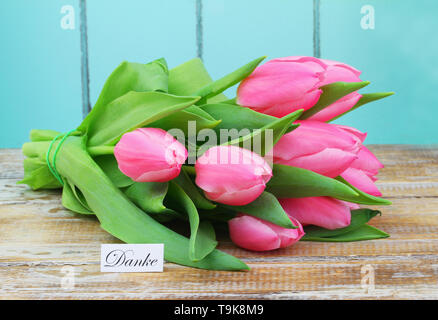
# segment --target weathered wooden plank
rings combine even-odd
[[[24,158],[22,154],[20,149],[0,149],[0,179],[8,178],[13,179],[21,179],[23,176],[23,166],[22,162]]]
[[[77,298],[82,299],[95,298],[115,299],[119,298],[150,299],[228,298],[233,299],[255,298],[276,299],[307,298],[331,299],[336,298],[352,299],[356,298],[381,299],[405,298],[414,299],[437,298],[438,292],[436,288],[438,266],[436,258],[425,257],[402,262],[383,259],[370,259],[366,261],[351,259],[347,261],[275,263],[250,263],[252,270],[248,272],[224,272],[199,270],[183,268],[170,264],[166,264],[164,273],[127,274],[107,273],[100,273],[97,265],[76,265],[71,268],[57,265],[43,266],[20,266],[0,268],[0,276],[3,280],[0,298],[21,298],[54,299]],[[366,265],[371,266],[374,277],[374,289],[361,287],[362,269]],[[74,288],[66,286],[66,277],[69,270],[74,273]]]
[[[383,216],[375,218],[371,223],[391,234],[391,239],[351,243],[311,243],[307,242],[299,243],[289,248],[266,253],[257,254],[237,248],[228,241],[222,241],[221,248],[234,255],[241,257],[258,257],[263,258],[303,256],[382,255],[400,255],[438,252],[438,198],[419,198],[417,199],[399,199],[391,206],[382,208]],[[35,202],[0,204],[0,243],[8,243],[6,247],[0,245],[0,263],[3,259],[15,261],[23,253],[20,249],[25,243],[43,245],[42,252],[48,252],[50,245],[56,248],[59,244],[85,245],[84,253],[90,250],[98,252],[100,243],[116,242],[118,241],[101,229],[97,220],[94,216],[86,216],[74,213],[62,207],[59,196],[54,195],[47,199],[39,200]],[[36,261],[50,261],[43,255],[36,255]],[[10,250],[13,245],[12,255],[4,251]],[[95,245],[93,250],[86,245]]]
[[[255,253],[237,248],[229,241],[220,241],[219,249],[236,256],[249,263],[256,262],[279,262],[290,263],[304,261],[322,262],[327,261],[338,261],[352,259],[364,260],[381,257],[395,261],[402,261],[409,257],[413,259],[417,257],[435,255],[438,251],[438,239],[387,239],[363,242],[337,243],[299,242],[290,248],[261,253]],[[0,245],[0,267],[24,265],[81,264],[98,264],[100,257],[100,243],[120,243],[113,237],[105,239],[96,234],[96,241],[88,243],[39,243],[19,242]]]

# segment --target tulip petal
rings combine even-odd
[[[317,153],[322,151],[327,148],[339,149],[347,152],[356,153],[358,152],[361,146],[361,142],[359,138],[347,132],[336,127],[335,125],[316,121],[305,120],[303,121],[297,121],[300,125],[297,129],[283,136],[274,147],[273,151],[273,158],[275,163],[281,163],[294,158]]]
[[[323,81],[324,85],[327,84],[340,81],[347,82],[361,82],[361,79],[359,77],[362,72],[346,64],[339,62],[331,60],[322,59],[322,62],[327,65],[326,71],[324,74],[324,79]]]
[[[243,215],[232,219],[228,221],[230,237],[235,244],[246,249],[256,251],[264,251],[276,249],[280,247],[281,243],[280,237],[267,225],[258,219],[247,215]]]
[[[259,197],[263,192],[266,186],[264,183],[262,184],[258,184],[250,188],[246,189],[242,189],[235,191],[227,192],[221,192],[217,193],[204,191],[205,194],[208,199],[217,202],[228,205],[237,206],[247,205]]]
[[[381,193],[375,185],[372,179],[366,174],[362,170],[354,168],[349,168],[344,171],[341,175],[344,179],[355,187],[364,192],[374,196],[381,196]]]
[[[367,175],[376,175],[378,172],[378,170],[384,167],[383,165],[369,149],[362,145],[361,149],[358,154],[358,159],[356,160],[352,163],[352,167],[358,169],[365,171]]]
[[[360,209],[360,208],[359,204],[345,201],[338,200],[340,201],[345,205],[351,209],[349,210],[355,210]]]
[[[309,109],[316,104],[322,94],[322,90],[318,89],[313,89],[304,96],[299,100],[295,101],[286,101],[282,103],[275,104],[270,107],[265,108],[261,110],[254,108],[253,109],[257,111],[262,112],[265,114],[277,117],[282,117],[287,115],[296,110],[301,109],[305,110]]]
[[[284,228],[268,222],[264,222],[275,232],[276,232],[279,237],[281,242],[280,247],[280,248],[284,248],[289,246],[299,241],[304,234],[305,234],[302,226],[299,222],[299,221],[293,218],[291,218],[292,221],[294,225],[299,227],[296,229],[290,229]]]
[[[362,142],[363,143],[366,138],[367,134],[367,133],[362,132],[359,130],[355,128],[343,125],[335,124],[333,125],[346,132],[359,138]]]
[[[320,152],[310,155],[299,157],[285,161],[276,161],[276,163],[297,167],[313,171],[322,175],[333,178],[339,175],[346,170],[357,157],[354,153],[347,152],[337,149],[327,148]]]
[[[363,96],[356,92],[352,92],[328,106],[319,112],[310,117],[309,120],[313,120],[317,121],[326,122],[347,111],[354,107],[359,100]]]
[[[280,203],[288,215],[298,220],[302,224],[307,224],[316,225],[328,229],[335,229],[345,227],[349,225],[351,220],[350,208],[340,201],[329,197],[309,197],[307,198],[299,198],[279,199]]]
[[[320,59],[309,56],[290,56],[288,57],[277,58],[270,61],[268,62],[276,62],[280,61],[285,62],[292,62],[305,64],[306,66],[315,72],[323,73],[327,68],[329,66]]]
[[[157,172],[162,170],[166,170],[171,168],[166,161],[151,161],[143,159],[144,160],[138,159],[125,159],[118,157],[118,166],[121,172],[130,177],[136,181],[142,175],[150,171],[153,172]],[[180,168],[180,165],[174,167]]]
[[[175,178],[179,175],[181,167],[181,166],[177,167],[174,167],[157,171],[151,171],[145,172],[141,175],[135,179],[133,179],[134,181],[141,182],[164,182],[169,181]]]

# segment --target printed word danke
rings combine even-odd
[[[141,266],[139,267],[149,266],[153,266],[159,263],[157,259],[151,257],[149,252],[145,257],[139,258],[135,258],[133,250],[126,250],[115,249],[117,250],[110,251],[107,255],[105,261],[106,262],[105,267],[120,267],[118,266],[132,267]]]

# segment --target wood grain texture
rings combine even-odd
[[[385,165],[380,174],[378,184],[385,197],[393,201],[393,206],[379,208],[384,214],[374,219],[372,224],[391,234],[391,238],[379,240],[347,243],[330,243],[300,242],[289,248],[263,253],[254,253],[237,248],[229,240],[220,241],[219,248],[242,259],[252,268],[250,272],[227,272],[199,270],[166,263],[164,273],[136,273],[126,274],[100,273],[99,264],[100,244],[121,242],[100,228],[96,217],[79,215],[62,208],[59,191],[32,191],[26,186],[15,184],[22,176],[22,156],[19,150],[13,149],[0,150],[0,299],[170,299],[376,299],[438,299],[438,146],[380,145],[369,147]],[[361,286],[362,272],[371,267],[375,275],[374,288]],[[74,286],[65,284],[69,272],[74,272]]]

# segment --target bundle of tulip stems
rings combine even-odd
[[[164,243],[166,261],[198,268],[220,270],[249,270],[244,262],[217,249],[215,230],[225,228],[236,245],[247,250],[264,251],[287,247],[299,241],[343,242],[385,238],[388,234],[366,223],[380,211],[363,208],[364,205],[389,205],[374,184],[379,169],[384,167],[363,144],[366,134],[354,128],[330,123],[341,116],[369,102],[389,96],[392,92],[360,94],[356,92],[370,83],[359,78],[360,71],[343,63],[309,57],[287,57],[272,60],[258,67],[264,56],[213,82],[200,59],[194,59],[169,70],[163,58],[146,64],[125,62],[118,66],[108,78],[94,107],[78,128],[65,133],[48,130],[31,130],[30,142],[23,144],[24,164],[24,183],[35,189],[62,189],[62,203],[64,207],[79,214],[96,215],[103,229],[126,243]],[[222,92],[239,83],[236,98],[228,99]],[[174,225],[187,226],[187,235],[177,229]]]

